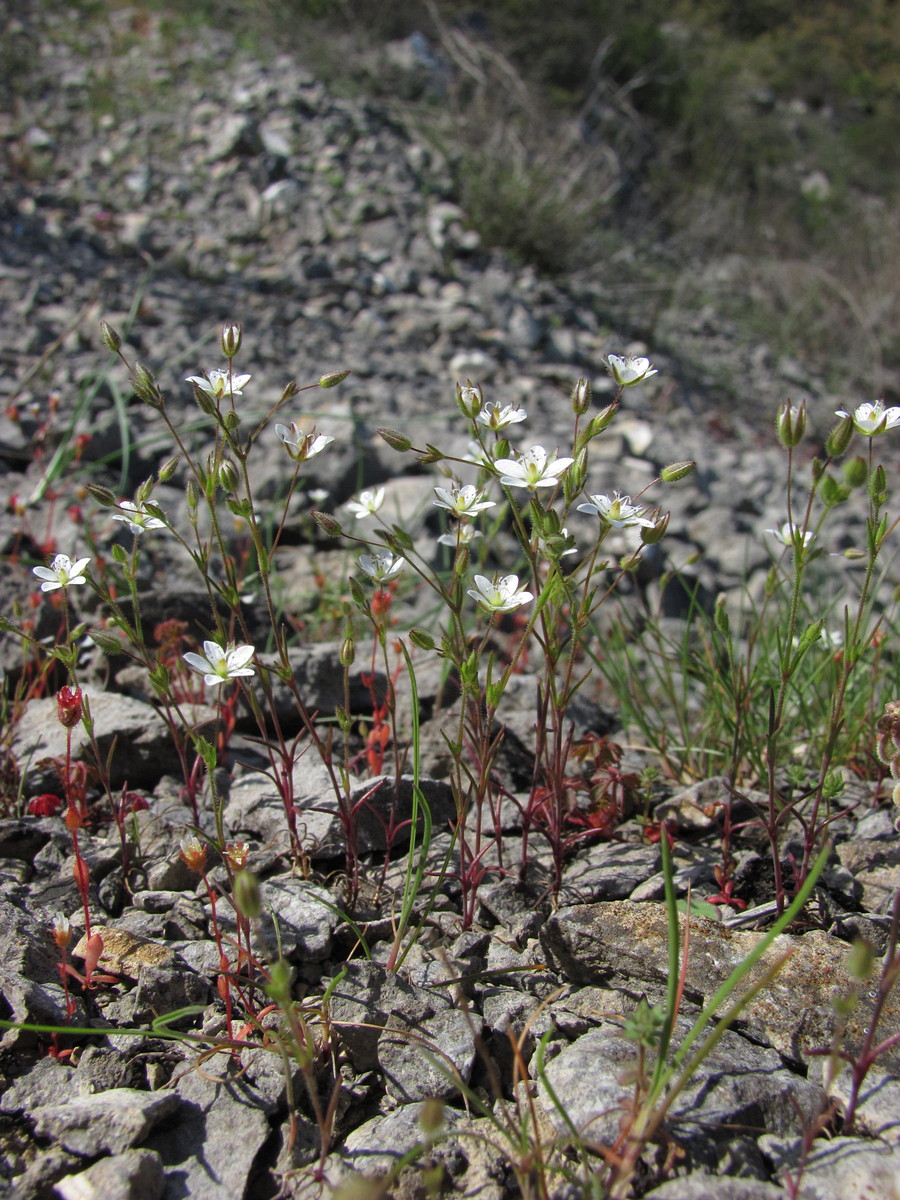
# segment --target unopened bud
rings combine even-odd
[[[242,326],[238,324],[227,324],[223,326],[220,337],[220,346],[223,354],[226,358],[230,359],[236,356],[240,348],[242,337]]]
[[[119,335],[113,327],[103,320],[100,324],[101,337],[106,348],[112,353],[117,354],[121,347],[121,339]]]
[[[672,464],[663,468],[660,474],[661,481],[668,484],[674,483],[690,475],[696,468],[696,462],[687,460]]]
[[[590,406],[592,398],[592,388],[590,382],[584,378],[580,378],[576,384],[571,394],[571,405],[574,413],[579,416],[585,414],[588,410]]]
[[[868,475],[868,467],[865,459],[858,455],[844,462],[842,472],[845,483],[852,488],[860,487],[866,482]]]
[[[427,651],[433,650],[435,646],[435,641],[432,635],[426,631],[418,628],[413,628],[409,633],[409,637],[411,642],[420,649]]]
[[[186,485],[186,500],[189,509],[196,510],[199,502],[198,490],[195,480],[189,479]]]
[[[336,538],[342,536],[342,528],[340,524],[333,515],[321,512],[317,510],[313,510],[312,515],[316,523],[319,527],[327,536]]]
[[[319,382],[319,386],[323,388],[330,388],[339,385],[342,381],[348,377],[351,371],[348,369],[342,371],[327,373],[321,376]]]
[[[472,418],[476,417],[483,404],[483,392],[481,386],[472,384],[471,380],[467,380],[465,387],[457,384],[457,403],[463,415]]]
[[[61,913],[57,913],[53,919],[53,937],[56,944],[60,949],[64,949],[70,944],[72,937],[71,926],[67,917]]]
[[[262,899],[258,881],[255,875],[247,871],[242,871],[234,877],[233,890],[233,896],[235,904],[241,914],[250,919],[257,919],[262,913]]]
[[[139,363],[135,363],[132,376],[132,385],[138,397],[153,408],[162,409],[163,405],[163,399],[162,394],[152,374]]]
[[[789,399],[779,409],[776,419],[776,433],[781,444],[787,449],[792,449],[799,444],[805,433],[807,418],[806,402],[804,401],[795,409]]]
[[[65,685],[57,692],[57,719],[65,728],[72,728],[81,721],[83,710],[83,696],[81,688],[77,687],[73,689]]]
[[[188,834],[180,840],[180,857],[190,869],[201,874],[205,870],[207,852],[204,844],[193,834]]]
[[[239,478],[237,470],[235,466],[231,461],[226,459],[221,462],[218,472],[218,481],[223,490],[227,492],[235,492],[239,485]]]
[[[172,477],[179,463],[179,455],[169,459],[160,467],[157,477],[159,483],[165,483]]]
[[[281,957],[269,967],[269,982],[266,989],[269,995],[278,1004],[288,1004],[291,999],[290,989],[291,985],[291,969],[285,958]]]
[[[640,534],[642,543],[646,545],[650,545],[658,543],[665,535],[667,531],[670,519],[670,513],[666,512],[657,519],[652,527],[641,527]]]
[[[411,439],[398,431],[387,428],[381,428],[377,431],[384,441],[393,449],[402,453],[408,451],[412,445]]]
[[[124,649],[122,641],[117,637],[103,630],[97,629],[91,629],[88,634],[90,641],[100,649],[105,654],[109,656],[117,655],[123,653]]]
[[[92,483],[86,485],[88,492],[97,503],[105,507],[115,506],[117,503],[117,498],[110,489],[98,484]]]
[[[854,429],[853,417],[848,416],[843,418],[834,428],[829,435],[825,444],[825,452],[830,457],[839,457],[845,453],[850,443]]]
[[[865,939],[859,938],[854,941],[847,958],[846,965],[848,973],[856,979],[862,982],[869,978],[874,967],[875,957],[872,945]]]
[[[868,488],[869,498],[876,507],[883,505],[887,499],[886,474],[882,465],[879,464],[873,471],[869,480]]]
[[[340,648],[339,658],[342,667],[350,668],[355,660],[355,644],[353,638],[348,636],[344,640]]]

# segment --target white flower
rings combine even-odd
[[[885,408],[883,400],[879,399],[872,403],[864,403],[857,407],[852,414],[843,410],[837,410],[836,415],[845,418],[852,417],[855,427],[861,434],[871,437],[900,425],[900,407]]]
[[[472,463],[480,467],[488,467],[492,466],[492,460],[489,451],[477,441],[469,440],[467,447],[467,452],[462,457],[464,461]]]
[[[782,526],[780,530],[772,529],[767,529],[766,532],[773,535],[780,543],[786,546],[793,546],[796,541],[801,542],[804,548],[810,543],[814,535],[812,531],[802,531],[789,522],[785,522]]]
[[[554,453],[549,456],[542,446],[535,445],[519,455],[518,459],[497,459],[493,465],[503,473],[500,480],[501,484],[511,487],[523,487],[531,490],[558,485],[560,477],[574,461],[571,457],[557,458]]]
[[[452,486],[449,490],[439,487],[434,489],[436,498],[434,504],[449,510],[452,516],[458,518],[475,516],[479,513],[495,505],[494,501],[484,500],[483,495],[474,485]]]
[[[118,506],[123,512],[112,515],[112,520],[125,522],[133,532],[137,533],[147,530],[166,528],[165,523],[148,512],[143,502],[135,503],[128,501],[121,501]]]
[[[479,384],[474,385],[468,380],[466,386],[457,385],[457,396],[459,405],[464,414],[469,417],[475,417],[482,406],[483,400],[483,391]]]
[[[289,427],[276,423],[275,432],[283,443],[290,457],[298,463],[307,460],[320,452],[336,439],[330,435],[319,435],[314,427],[308,435],[293,421]]]
[[[214,369],[201,376],[194,376],[186,377],[186,382],[189,382],[215,400],[219,400],[231,396],[237,396],[242,394],[241,390],[252,377],[248,374],[235,374],[232,379],[229,371]]]
[[[477,413],[476,420],[480,423],[495,431],[502,429],[510,425],[524,421],[527,415],[524,409],[516,405],[506,405],[502,407],[496,402],[490,402]]]
[[[475,529],[473,525],[461,522],[456,528],[441,535],[436,539],[438,544],[445,545],[455,549],[457,546],[470,544],[476,539],[484,536],[482,532]]]
[[[491,612],[502,612],[511,611],[520,606],[529,602],[534,598],[532,593],[519,586],[518,576],[513,574],[501,577],[495,574],[491,579],[481,575],[474,575],[475,589],[468,589],[467,594],[477,601],[480,606]]]
[[[623,387],[634,386],[658,372],[651,365],[649,359],[644,357],[628,356],[621,356],[609,354],[606,360],[608,368],[616,383]]]
[[[203,641],[204,656],[196,653],[188,653],[183,656],[185,660],[193,670],[204,674],[204,682],[209,686],[217,686],[229,679],[254,675],[256,671],[246,665],[256,653],[253,645],[238,645],[230,644],[225,648],[213,641]]]
[[[390,550],[375,550],[372,555],[366,554],[360,555],[358,560],[362,570],[375,582],[381,584],[399,575],[405,568],[407,564],[403,557],[394,555]]]
[[[82,572],[91,559],[87,557],[72,562],[66,554],[57,554],[53,559],[49,567],[39,566],[33,568],[33,573],[39,578],[45,581],[41,585],[41,590],[46,592],[75,585],[86,584],[86,578]]]
[[[385,490],[383,486],[378,488],[361,492],[357,501],[347,502],[346,507],[350,513],[358,519],[363,519],[378,512],[383,504],[385,496]]]
[[[654,527],[654,522],[643,515],[646,510],[639,506],[631,504],[631,498],[615,491],[612,498],[605,495],[589,495],[589,503],[578,505],[578,511],[596,515],[608,525],[615,528],[624,528],[632,526]]]

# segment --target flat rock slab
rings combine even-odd
[[[157,1123],[174,1112],[179,1106],[178,1097],[172,1092],[153,1093],[130,1088],[116,1088],[90,1095],[74,1096],[61,1103],[45,1105],[33,1110],[31,1114],[37,1135],[54,1139],[71,1152],[88,1157],[104,1154],[119,1154],[142,1143]]]
[[[815,929],[802,936],[780,934],[744,978],[731,1000],[747,993],[781,959],[788,956],[773,982],[751,999],[740,1015],[740,1024],[798,1063],[814,1048],[829,1046],[834,1028],[833,999],[849,994],[857,985],[845,968],[848,946]],[[561,908],[544,926],[540,940],[552,964],[574,983],[601,983],[616,979],[661,984],[668,978],[668,929],[665,905],[624,901]],[[692,918],[685,990],[687,997],[705,1005],[729,976],[763,940],[763,933],[731,931],[703,918]],[[852,1054],[861,1049],[873,1008],[874,986],[870,980],[845,1026],[844,1045]],[[880,1028],[887,1033],[900,1028],[900,999],[895,988],[883,1010]],[[896,1074],[900,1068],[900,1046],[885,1051],[878,1065]]]
[[[95,735],[102,760],[105,764],[115,741],[115,752],[110,759],[110,781],[114,789],[127,784],[130,788],[153,787],[162,773],[178,771],[179,763],[171,734],[163,719],[153,707],[129,696],[111,693],[96,692],[88,696]],[[20,762],[33,764],[26,777],[34,773],[34,765],[42,759],[63,757],[66,752],[66,731],[57,718],[57,703],[55,697],[29,701],[23,718],[18,725],[12,749]],[[95,760],[84,727],[80,724],[72,729],[72,759],[92,764]]]
[[[269,1135],[268,1113],[272,1106],[221,1056],[205,1063],[203,1076],[198,1070],[190,1070],[178,1080],[174,1094],[180,1102],[177,1121],[155,1131],[145,1144],[158,1152],[166,1168],[166,1200],[234,1200],[245,1195],[246,1184],[257,1154]]]

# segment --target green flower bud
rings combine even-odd
[[[247,871],[241,871],[235,875],[233,886],[233,896],[236,907],[242,915],[250,919],[258,918],[261,914],[263,909],[261,895],[258,881],[255,875]]]
[[[162,394],[152,374],[139,363],[135,363],[132,378],[132,385],[139,398],[152,407],[160,411],[163,407],[163,399]]]
[[[327,536],[335,538],[342,536],[342,528],[340,524],[333,515],[321,512],[313,509],[312,516],[318,526]]]
[[[873,504],[877,506],[883,505],[887,499],[886,474],[882,465],[879,464],[874,470],[869,480],[868,490],[869,496]]]
[[[840,421],[832,430],[825,443],[825,452],[830,458],[839,457],[845,453],[850,443],[854,430],[853,417],[847,416]]]
[[[297,395],[300,389],[298,387],[295,381],[292,380],[287,384],[282,393],[281,399],[281,403],[283,403]]]
[[[344,639],[340,648],[339,658],[342,666],[348,668],[353,665],[355,658],[355,643],[353,638],[349,636]]]
[[[463,415],[474,419],[482,408],[483,402],[483,392],[480,385],[473,385],[471,381],[467,379],[465,387],[457,384],[456,388],[458,405]]]
[[[674,483],[686,477],[695,470],[697,465],[695,461],[686,460],[672,464],[662,469],[660,476],[662,482],[668,484]]]
[[[799,444],[805,433],[807,419],[806,402],[802,402],[796,410],[789,399],[780,408],[776,418],[776,430],[779,442],[787,449],[792,449]]]
[[[195,481],[191,479],[187,481],[186,490],[186,498],[189,509],[196,510],[199,502],[198,489]]]
[[[573,412],[578,416],[584,415],[589,409],[592,399],[592,388],[590,382],[584,378],[580,378],[576,384],[571,394],[571,404]]]
[[[137,489],[135,498],[137,503],[141,506],[148,499],[152,492],[155,482],[151,476],[140,484]]]
[[[395,430],[387,428],[381,428],[377,431],[384,441],[393,449],[401,453],[406,452],[411,449],[412,443],[410,439],[405,435]]]
[[[242,337],[242,326],[237,324],[227,324],[223,326],[220,337],[220,346],[223,354],[226,358],[230,359],[236,356],[240,348]]]
[[[224,422],[226,429],[229,433],[234,433],[239,427],[241,420],[240,416],[237,411],[230,409],[224,415]]]
[[[165,483],[171,478],[175,471],[180,460],[179,456],[174,456],[166,461],[160,468],[158,472],[157,479],[159,483]]]
[[[286,960],[282,957],[272,964],[269,970],[269,981],[266,990],[270,997],[277,1003],[281,1005],[289,1005],[291,998],[291,969]]]
[[[433,650],[435,646],[435,641],[431,634],[426,631],[416,628],[409,631],[409,639],[417,648],[427,651]]]
[[[666,512],[657,518],[652,528],[641,527],[640,531],[641,541],[646,545],[650,545],[658,543],[665,535],[667,531],[670,519],[670,513]]]
[[[868,467],[865,459],[858,455],[846,461],[841,469],[846,484],[851,488],[861,487],[866,482],[868,475]]]
[[[112,353],[117,354],[121,347],[121,339],[118,333],[104,319],[100,324],[101,337],[106,348]]]
[[[124,648],[122,642],[118,637],[102,629],[92,629],[89,633],[89,640],[101,650],[105,654],[109,656],[114,656],[124,653]]]
[[[92,483],[88,483],[86,486],[88,492],[97,503],[105,507],[113,506],[117,504],[117,499],[110,489],[98,484]]]
[[[872,945],[865,939],[859,938],[854,941],[847,958],[846,965],[848,973],[861,982],[869,978],[874,967],[875,957]]]
[[[239,476],[234,463],[226,459],[221,462],[218,472],[218,481],[223,490],[227,492],[235,492],[239,485]]]
[[[348,377],[351,371],[348,369],[342,371],[327,373],[321,376],[319,382],[319,386],[323,388],[330,388],[339,385],[342,381]]]

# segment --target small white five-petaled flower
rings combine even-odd
[[[438,544],[444,545],[454,548],[471,544],[476,539],[485,536],[472,525],[461,521],[455,528],[441,535],[436,539]]]
[[[578,505],[578,511],[596,515],[612,528],[622,528],[634,526],[653,528],[655,523],[643,515],[646,509],[632,504],[630,496],[623,496],[616,490],[611,497],[604,495],[589,495],[589,503]]]
[[[217,369],[213,369],[201,376],[194,376],[186,377],[186,382],[190,382],[196,387],[217,401],[230,396],[237,396],[242,394],[242,389],[251,378],[250,374],[236,374],[232,377],[230,372]]]
[[[519,586],[518,575],[511,574],[506,576],[495,575],[490,579],[482,575],[474,575],[475,589],[468,589],[467,594],[477,601],[480,606],[490,612],[504,612],[511,611],[529,602],[534,598],[532,593]]]
[[[407,564],[405,559],[401,556],[394,555],[390,550],[375,550],[371,555],[367,554],[360,555],[358,560],[361,568],[374,582],[381,584],[399,575],[405,568]]]
[[[554,454],[548,455],[545,449],[538,444],[526,450],[515,459],[496,459],[493,465],[503,473],[500,480],[501,484],[510,487],[523,487],[531,490],[558,485],[561,476],[575,460],[569,457],[557,458]]]
[[[454,486],[448,489],[438,487],[434,489],[435,495],[434,505],[447,509],[453,517],[460,518],[466,517],[470,518],[487,509],[495,506],[495,502],[483,499],[483,494],[474,485],[469,484],[462,486]]]
[[[230,644],[224,648],[214,641],[206,640],[203,644],[204,656],[197,653],[187,653],[183,657],[192,669],[204,675],[204,682],[209,686],[217,686],[230,679],[255,675],[254,669],[246,666],[256,653],[253,645],[238,645]]]
[[[524,409],[516,405],[510,404],[503,406],[496,402],[489,402],[477,413],[476,420],[490,429],[497,431],[525,420],[527,415]]]
[[[41,583],[41,590],[46,592],[75,585],[81,585],[86,583],[86,578],[83,573],[84,569],[91,560],[88,556],[73,562],[66,554],[57,554],[51,562],[49,567],[39,566],[33,568],[33,573],[39,578],[45,581]]]
[[[804,548],[810,543],[814,536],[812,531],[803,531],[786,521],[779,530],[773,529],[766,529],[767,533],[771,534],[782,544],[789,547],[794,545],[796,541],[801,543]]]
[[[290,457],[297,462],[302,462],[319,453],[335,440],[333,436],[318,434],[315,428],[307,434],[293,421],[289,427],[276,423],[275,432],[283,443]]]
[[[622,387],[635,386],[658,372],[651,366],[650,361],[645,357],[631,356],[621,356],[609,354],[606,360],[608,368],[616,383]]]
[[[112,516],[112,520],[126,523],[133,532],[137,533],[147,530],[157,529],[166,527],[164,522],[147,511],[144,502],[135,503],[130,501],[123,501],[117,506],[123,511]]]
[[[845,418],[852,417],[855,427],[861,434],[871,437],[900,425],[900,407],[885,408],[883,400],[879,399],[872,403],[864,403],[857,407],[853,413],[842,410],[837,410],[836,415]]]
[[[347,502],[346,507],[351,514],[358,519],[362,519],[377,513],[383,504],[385,496],[385,487],[379,487],[375,489],[361,491],[358,500]]]

